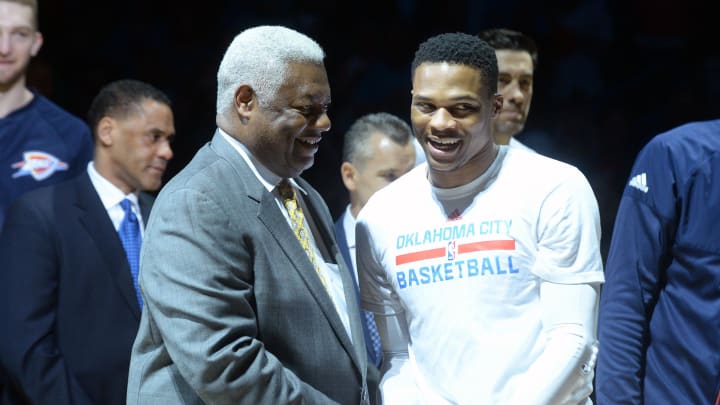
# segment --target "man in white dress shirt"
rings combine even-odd
[[[415,166],[416,154],[411,127],[400,118],[390,113],[378,112],[360,117],[351,126],[344,136],[343,161],[340,169],[343,182],[349,194],[350,202],[335,223],[335,232],[340,250],[348,264],[352,267],[354,278],[357,283],[357,275],[355,243],[355,219],[364,205],[375,192],[409,171]],[[378,368],[381,362],[380,341],[371,312],[364,312],[366,323],[366,341],[369,361]]]
[[[138,251],[127,248],[120,235],[126,226],[132,224],[137,249],[142,238],[143,224],[147,221],[153,197],[142,191],[156,191],[161,187],[164,170],[173,153],[169,144],[175,133],[173,114],[168,96],[152,86],[135,80],[119,80],[103,87],[93,101],[88,114],[89,125],[94,135],[94,155],[85,172],[71,180],[28,192],[11,205],[0,238],[0,254],[3,270],[0,275],[0,360],[10,379],[0,403],[77,404],[125,404],[126,389],[131,347],[139,325],[142,303],[137,286],[136,261]]]

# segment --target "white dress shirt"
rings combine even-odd
[[[144,222],[140,210],[137,195],[134,193],[126,194],[104,177],[95,169],[93,160],[88,163],[87,170],[91,182],[99,196],[117,232],[124,217],[125,213],[119,202],[126,198],[131,202],[132,210],[135,214],[138,220],[140,226],[141,236],[144,236]]]

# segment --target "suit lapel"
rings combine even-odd
[[[349,353],[354,353],[356,360],[360,366],[360,370],[365,370],[366,366],[365,355],[365,345],[362,343],[364,338],[363,321],[360,317],[359,297],[357,286],[351,268],[351,262],[346,262],[339,250],[338,245],[333,231],[331,218],[327,211],[320,212],[320,208],[325,204],[322,200],[315,198],[315,194],[308,192],[307,204],[310,211],[318,226],[320,236],[334,261],[339,267],[338,271],[342,280],[348,315],[350,319],[350,324],[352,341],[358,343],[354,346],[348,341],[343,341]],[[296,178],[296,180],[303,188],[310,188],[309,183],[302,179]]]
[[[100,256],[104,259],[105,265],[103,269],[97,271],[106,271],[110,273],[111,278],[128,305],[129,310],[140,320],[140,310],[135,293],[128,261],[118,235],[102,203],[86,172],[79,180],[76,205],[80,210],[78,220],[88,232],[89,238],[95,245],[94,247]]]
[[[148,221],[151,209],[154,202],[154,197],[148,193],[142,192],[138,194],[138,199],[140,210],[144,225],[147,226]]]
[[[360,344],[361,352],[351,342],[332,300],[319,279],[312,264],[296,238],[279,207],[273,195],[265,189],[236,150],[216,131],[210,146],[220,156],[232,164],[243,181],[248,197],[258,203],[257,217],[277,242],[281,249],[289,259],[288,261],[298,273],[325,316],[345,350],[357,365],[360,372],[365,375],[364,347]],[[312,195],[306,199],[309,211],[308,215],[312,215],[319,230],[323,241],[328,248],[333,260],[339,264],[349,314],[353,342],[362,342],[363,332],[355,326],[361,325],[357,315],[359,310],[353,285],[337,247],[330,227],[331,221],[324,220],[317,208],[322,202],[314,199]],[[305,188],[310,186],[303,179],[294,179]]]
[[[293,232],[276,203],[274,196],[267,192],[262,195],[258,212],[258,219],[263,223],[285,253],[290,258],[290,262],[303,280],[338,336],[343,343],[350,343],[341,320],[338,315],[333,302],[317,275],[313,265],[297,240]]]
[[[340,251],[348,267],[352,266],[352,262],[351,259],[345,231],[344,226],[344,220],[346,212],[342,213],[334,225],[335,231],[336,239],[339,251]]]

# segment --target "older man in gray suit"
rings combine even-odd
[[[322,49],[315,41],[296,31],[277,26],[259,26],[241,32],[228,48],[218,70],[217,130],[210,143],[202,147],[190,163],[166,185],[158,197],[147,227],[141,257],[140,284],[145,302],[140,328],[132,351],[127,403],[156,404],[359,404],[369,402],[366,381],[367,363],[359,308],[351,277],[336,245],[330,212],[318,193],[298,175],[311,166],[323,133],[331,128],[327,110],[331,98]]]

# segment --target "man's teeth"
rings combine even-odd
[[[314,138],[308,139],[298,138],[298,140],[302,142],[307,144],[312,145],[319,143],[320,139],[321,138]]]
[[[441,139],[439,140],[433,140],[433,144],[434,143],[442,145],[453,145],[459,143],[459,140],[455,139]]]

